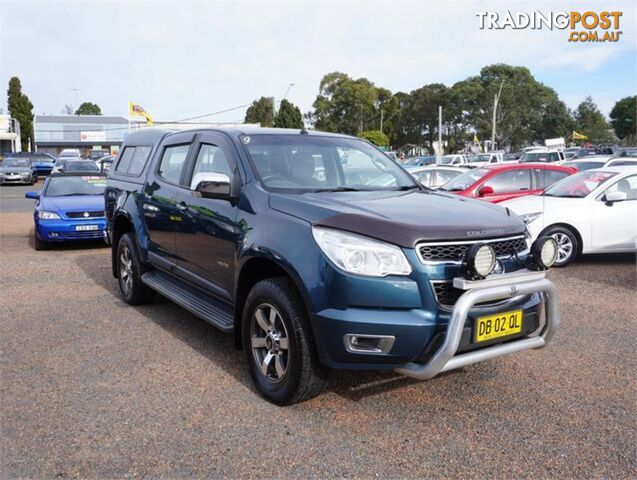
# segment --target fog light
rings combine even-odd
[[[555,262],[557,258],[558,249],[556,241],[551,237],[543,236],[536,239],[536,240],[531,247],[531,267],[533,267],[537,270],[544,270],[550,268]]]
[[[463,272],[465,277],[472,280],[482,279],[489,275],[494,269],[496,261],[496,256],[495,252],[491,246],[483,243],[479,243],[471,246],[465,255],[463,263]]]
[[[55,232],[50,232],[48,235],[53,238],[59,237],[59,234]]]
[[[348,352],[360,354],[385,354],[389,352],[393,346],[395,340],[395,336],[358,334],[346,334],[344,337],[344,341],[345,347]]]

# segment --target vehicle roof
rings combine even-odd
[[[589,156],[591,157],[586,157],[574,159],[567,162],[567,164],[583,163],[590,162],[594,162],[605,163],[610,159],[616,157],[608,156],[609,157]]]
[[[480,167],[493,171],[502,171],[533,168],[538,169],[547,169],[567,171],[571,171],[575,170],[575,167],[571,167],[568,165],[574,162],[569,162],[566,164],[558,165],[554,163],[540,162],[526,162],[524,163],[493,164]]]
[[[471,169],[467,168],[455,166],[432,164],[433,165],[418,166],[409,170],[410,173],[413,173],[417,171],[429,170],[438,169],[450,171],[454,171],[465,172]]]

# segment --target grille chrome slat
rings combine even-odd
[[[432,281],[431,286],[434,292],[437,303],[444,309],[447,310],[453,309],[460,296],[466,292],[464,290],[453,287],[453,282],[443,281]],[[479,303],[474,306],[477,308],[484,308],[516,302],[523,297],[517,296],[506,300],[505,301],[501,300]]]
[[[495,239],[450,242],[420,243],[416,245],[416,251],[421,262],[426,264],[431,263],[452,263],[457,264],[461,263],[466,253],[470,246],[476,243],[486,243],[493,247],[497,257],[508,257],[523,254],[527,252],[529,247],[526,239],[524,235]]]
[[[81,211],[69,212],[65,212],[65,215],[69,218],[101,218],[105,216],[105,214],[103,210],[100,210],[96,211]],[[84,213],[88,213],[88,216],[85,216]]]

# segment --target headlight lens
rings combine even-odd
[[[38,218],[42,220],[54,220],[62,218],[55,212],[44,211],[40,211],[38,214]]]
[[[525,223],[525,224],[529,224],[538,218],[542,215],[542,212],[536,212],[532,213],[524,214],[520,215],[520,216]]]
[[[365,276],[382,277],[389,275],[409,275],[412,269],[403,252],[399,247],[355,234],[333,229],[321,227],[312,227],[312,232],[315,240],[325,255],[341,269],[347,272]]]

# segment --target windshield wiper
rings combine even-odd
[[[445,189],[441,189],[441,190],[450,192],[457,191],[462,191],[466,189],[462,188],[456,187],[457,188]]]
[[[416,185],[403,185],[405,186],[401,186],[396,189],[398,191],[406,191],[414,189],[427,188],[427,187]]]
[[[353,187],[345,187],[341,186],[341,187],[330,188],[326,189],[318,189],[313,191],[313,193],[326,192],[347,192],[362,191]]]

